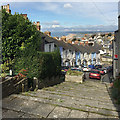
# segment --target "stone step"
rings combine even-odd
[[[16,98],[22,99],[34,101],[42,103],[47,103],[53,105],[67,108],[73,110],[77,110],[81,111],[94,113],[108,116],[118,116],[118,112],[112,110],[99,108],[95,107],[97,108],[87,105],[89,106],[85,105],[81,105],[80,102],[73,102],[72,100],[66,99],[58,99],[57,101],[53,99],[48,100],[50,99],[39,98],[28,96],[19,95],[15,97],[18,97]]]

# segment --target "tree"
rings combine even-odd
[[[31,46],[31,45],[36,47],[33,48],[39,50],[40,50],[40,46],[41,42],[40,33],[36,28],[35,25],[32,24],[28,19],[24,19],[22,15],[20,14],[14,14],[16,15],[8,14],[3,8],[2,13],[2,61],[3,63],[9,60],[13,60],[18,56],[19,56],[20,49],[23,45],[24,43],[24,47],[28,47],[27,48]]]

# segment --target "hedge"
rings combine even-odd
[[[18,57],[15,63],[15,71],[18,72],[22,69],[27,69],[28,72],[27,77],[30,78],[37,77],[39,79],[43,79],[47,77],[50,77],[59,75],[61,71],[61,57],[59,51],[59,50],[54,51],[56,52],[43,52],[29,51],[29,53],[25,51],[23,52],[22,53],[19,58]]]

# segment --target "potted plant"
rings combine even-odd
[[[2,73],[1,75],[2,81],[4,81],[6,76],[8,75],[6,73]]]

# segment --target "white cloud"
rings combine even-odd
[[[64,3],[64,8],[72,8],[72,5],[70,3],[66,3],[65,5]]]
[[[52,25],[52,28],[60,27],[60,25]]]

